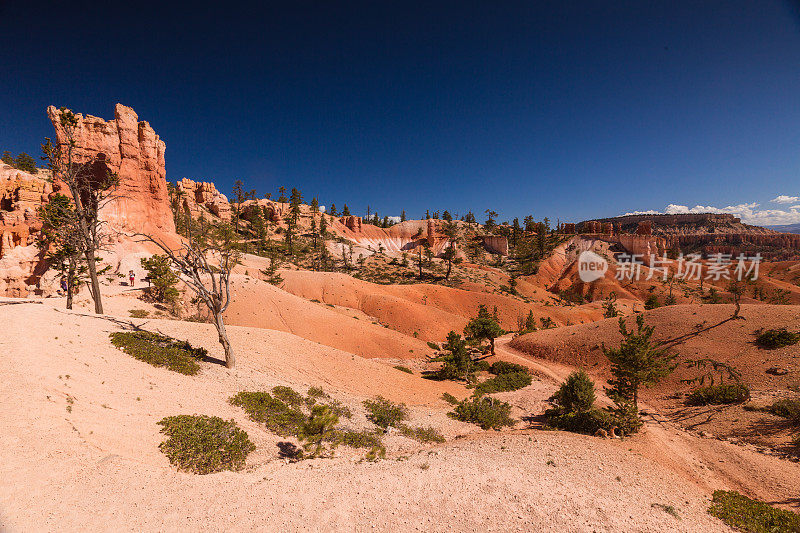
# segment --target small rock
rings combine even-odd
[[[784,368],[776,367],[772,367],[768,369],[767,368],[766,373],[771,375],[780,376],[787,375],[789,372],[789,370]]]

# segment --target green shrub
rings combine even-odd
[[[407,407],[403,404],[395,404],[380,396],[370,400],[366,400],[362,403],[368,412],[367,418],[385,431],[390,426],[398,427],[401,422],[409,418],[409,413]]]
[[[307,393],[308,397],[319,399],[326,399],[331,397],[326,393],[325,393],[323,389],[319,387],[313,387],[313,386],[308,389]]]
[[[531,376],[526,372],[517,372],[500,374],[479,384],[475,388],[476,394],[486,394],[500,392],[512,391],[520,389],[530,385],[532,381]]]
[[[600,429],[610,431],[615,424],[612,415],[607,411],[593,408],[589,410],[563,413],[556,409],[550,409],[545,412],[549,426],[567,431],[592,435]]]
[[[478,361],[474,361],[473,367],[475,372],[476,371],[489,371],[490,367],[490,365],[488,361],[484,360],[476,360]]]
[[[800,334],[790,332],[785,328],[773,329],[765,331],[759,334],[756,339],[756,343],[761,347],[767,349],[775,349],[796,344],[800,341]]]
[[[150,284],[148,292],[156,301],[173,304],[177,302],[180,296],[179,292],[175,287],[179,280],[178,276],[172,271],[172,262],[168,256],[156,254],[148,258],[141,258],[140,262],[143,268],[147,270],[147,274]]]
[[[340,430],[331,438],[338,439],[340,443],[346,446],[354,448],[370,448],[382,446],[382,441],[381,436],[377,433],[370,431]]]
[[[782,399],[775,402],[765,410],[771,413],[791,420],[796,424],[800,424],[800,400],[794,399]]]
[[[763,502],[751,499],[737,492],[717,490],[713,494],[712,505],[707,511],[712,515],[720,519],[728,525],[748,533],[800,532],[800,515],[789,511],[775,508]]]
[[[451,404],[451,405],[455,405],[459,403],[459,402],[456,397],[455,397],[451,394],[447,392],[444,392],[441,397],[443,400]]]
[[[493,374],[497,375],[515,373],[519,372],[523,372],[528,373],[528,368],[522,365],[514,363],[503,361],[497,361],[492,363],[488,370]]]
[[[255,392],[248,392],[242,391],[229,400],[231,404],[242,407],[251,420],[264,424],[270,431],[284,437],[297,435],[302,424],[306,422],[306,416],[300,408],[295,408],[290,406],[266,392],[261,391]]]
[[[646,300],[644,306],[646,310],[649,310],[654,309],[659,307],[660,305],[658,297],[654,294],[651,294]]]
[[[401,365],[398,365],[394,366],[395,369],[409,374],[413,374],[413,371],[407,367]]]
[[[459,402],[448,416],[457,420],[473,423],[479,425],[483,430],[494,429],[499,430],[506,426],[513,426],[517,422],[509,416],[511,405],[490,397],[472,397]]]
[[[273,397],[287,404],[293,408],[300,408],[305,402],[305,401],[302,395],[291,388],[287,386],[276,386],[272,388],[272,393]]]
[[[566,413],[587,411],[591,410],[596,399],[594,383],[587,373],[582,368],[569,375],[559,389],[550,399],[562,413]]]
[[[339,401],[334,399],[330,399],[323,403],[330,408],[338,417],[342,418],[352,418],[352,413],[350,409]],[[308,405],[313,405],[313,399],[308,397],[307,402]]]
[[[310,457],[319,457],[328,453],[332,454],[339,441],[332,438],[336,435],[334,427],[338,422],[339,418],[329,406],[320,404],[312,407],[309,415],[300,425],[298,429],[297,437],[303,444],[304,451],[308,453]],[[330,444],[326,448],[326,442]]]
[[[131,318],[144,318],[148,317],[149,313],[147,310],[137,309],[133,309],[128,311]]]
[[[434,350],[438,351],[441,349],[439,345],[435,343],[428,341],[427,343],[428,347]]]
[[[687,403],[694,406],[713,405],[741,403],[749,399],[750,395],[749,388],[742,383],[736,382],[700,387],[691,391],[687,399]]]
[[[610,414],[613,424],[621,435],[631,435],[638,432],[644,424],[639,416],[638,408],[635,405],[622,403],[606,409]]]
[[[218,417],[199,415],[180,415],[163,418],[158,424],[162,426],[161,432],[169,437],[159,445],[159,449],[167,456],[171,464],[181,470],[198,474],[205,474],[228,470],[236,471],[244,467],[247,455],[255,449],[255,445],[250,441],[246,432],[239,428],[233,420],[226,421]]]
[[[207,351],[203,348],[193,348],[188,342],[184,342],[156,333],[145,331],[135,331],[133,332],[113,332],[110,336],[112,344],[119,349],[137,359],[158,367],[164,367],[177,372],[188,375],[194,375],[201,369],[196,360],[207,357]]]
[[[399,428],[402,435],[413,439],[423,443],[427,443],[431,442],[438,443],[444,443],[445,439],[439,431],[432,427],[412,427],[405,424],[400,424]]]

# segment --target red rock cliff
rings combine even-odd
[[[115,108],[115,118],[108,121],[89,115],[76,114],[78,125],[76,129],[77,161],[82,162],[90,160],[103,153],[110,169],[118,174],[120,182],[116,197],[103,208],[102,218],[120,230],[150,233],[174,233],[175,229],[168,196],[165,166],[165,144],[146,121],[139,121],[135,110],[118,103]],[[55,128],[57,141],[63,144],[66,140],[60,121],[61,111],[53,106],[47,108],[48,115]]]

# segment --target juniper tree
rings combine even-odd
[[[219,341],[223,348],[227,368],[235,367],[235,355],[227,334],[223,316],[231,301],[230,281],[231,273],[240,260],[239,238],[232,225],[225,223],[220,223],[211,226],[203,231],[190,231],[186,238],[177,250],[149,235],[138,234],[145,239],[157,245],[169,258],[177,270],[182,280],[196,295],[199,300],[206,305],[213,318]]]

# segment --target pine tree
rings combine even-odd
[[[400,220],[401,222],[405,222],[406,220],[406,214],[405,210],[402,210],[401,213]]]
[[[343,216],[351,216],[351,213],[346,203],[343,208],[342,215]]]
[[[494,343],[495,339],[504,333],[495,316],[491,315],[486,306],[481,304],[478,309],[478,315],[470,320],[464,330],[465,337],[471,341],[479,343],[487,339],[490,343],[490,351],[493,356],[495,353],[495,347]]]
[[[624,318],[619,318],[619,330],[624,338],[618,348],[603,348],[604,354],[612,363],[611,372],[613,377],[609,382],[610,387],[606,391],[611,399],[619,406],[629,405],[633,408],[634,412],[638,412],[638,396],[640,387],[646,387],[656,384],[673,371],[676,366],[672,363],[678,354],[669,354],[667,350],[659,348],[652,339],[655,326],[648,326],[644,324],[644,314],[638,314],[636,318],[636,330],[628,331]]]

